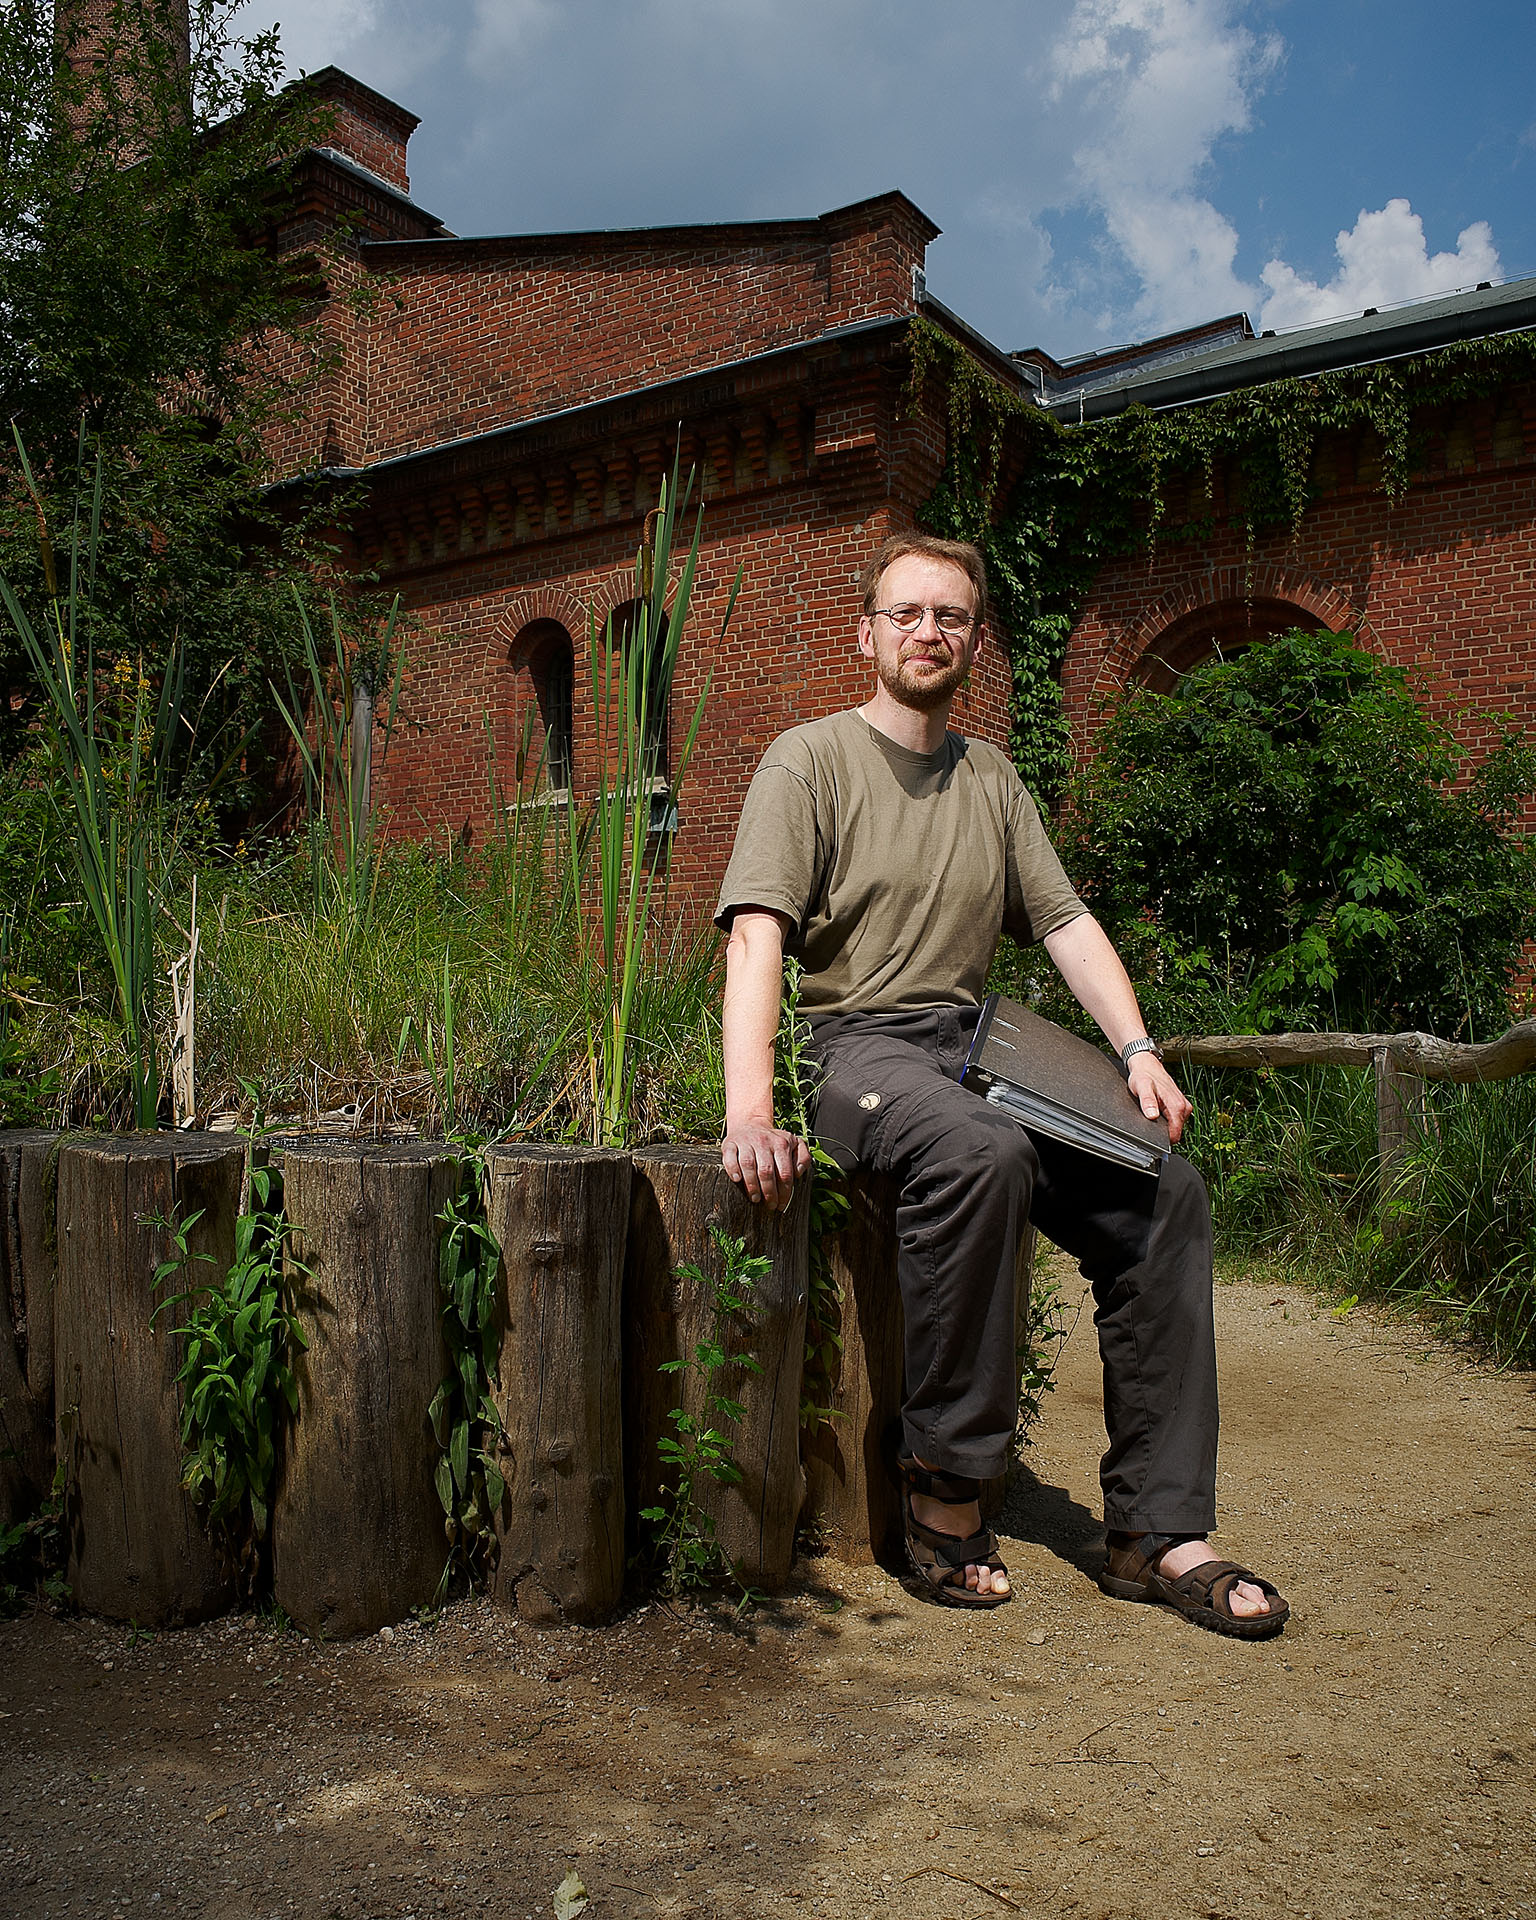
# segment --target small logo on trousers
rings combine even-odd
[[[859,1108],[869,1111],[876,1109],[881,1103],[881,1095],[877,1092],[870,1091],[860,1096],[858,1102]]]

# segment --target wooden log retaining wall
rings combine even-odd
[[[34,1514],[50,1490],[54,1467],[53,1324],[55,1260],[43,1202],[56,1136],[44,1132],[20,1131],[0,1134],[0,1528]]]
[[[654,1446],[677,1405],[699,1413],[706,1388],[694,1370],[658,1372],[711,1337],[755,1359],[760,1372],[732,1363],[707,1384],[741,1402],[743,1417],[727,1434],[741,1481],[696,1489],[742,1579],[771,1591],[788,1577],[804,1489],[798,1429],[807,1289],[808,1192],[777,1216],[752,1206],[707,1149],[624,1154],[519,1145],[487,1155],[486,1215],[499,1244],[501,1462],[508,1494],[498,1515],[497,1597],[534,1620],[598,1620],[618,1603],[637,1509],[656,1500],[662,1479]],[[16,1514],[34,1510],[62,1457],[73,1595],[84,1609],[150,1627],[203,1619],[236,1603],[235,1583],[181,1486],[180,1313],[153,1314],[162,1294],[227,1274],[248,1154],[243,1137],[185,1132],[123,1136],[0,1135],[0,1376],[6,1383],[7,1474],[0,1486]],[[334,1139],[286,1141],[281,1150],[285,1209],[292,1232],[291,1295],[309,1346],[294,1358],[300,1408],[287,1430],[270,1525],[273,1596],[305,1629],[334,1637],[373,1630],[432,1600],[447,1553],[428,1406],[448,1366],[440,1324],[438,1217],[460,1178],[456,1155],[438,1143],[345,1143]],[[768,1261],[740,1312],[720,1319],[713,1292],[724,1258],[712,1227]],[[191,1222],[187,1260],[156,1294],[154,1271],[174,1250],[169,1222]],[[57,1200],[57,1282],[48,1229],[50,1186]],[[677,1275],[691,1263],[706,1283]]]
[[[229,1271],[245,1164],[244,1142],[226,1135],[142,1134],[66,1140],[57,1158],[57,1276],[54,1321],[55,1434],[59,1456],[66,1464],[67,1576],[75,1602],[85,1610],[145,1626],[197,1622],[229,1608],[235,1585],[181,1485],[180,1397],[176,1381],[184,1350],[178,1308],[154,1311],[167,1297]],[[186,1257],[157,1291],[154,1278],[161,1263],[177,1257],[170,1221],[185,1226]]]

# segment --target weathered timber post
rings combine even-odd
[[[1373,1047],[1370,1054],[1375,1089],[1378,1143],[1378,1179],[1383,1239],[1392,1240],[1400,1236],[1405,1224],[1397,1200],[1407,1156],[1423,1137],[1427,1112],[1424,1079],[1406,1068],[1390,1046]]]
[[[844,1228],[829,1240],[830,1279],[840,1293],[842,1351],[831,1398],[831,1418],[822,1422],[806,1440],[807,1508],[820,1521],[828,1553],[848,1564],[879,1563],[893,1569],[904,1568],[900,1499],[894,1480],[894,1464],[900,1441],[899,1413],[903,1394],[904,1319],[897,1279],[897,1183],[886,1177],[860,1172],[848,1178],[850,1212]],[[1028,1334],[1030,1275],[1035,1234],[1030,1226],[1021,1240],[1015,1280],[1015,1342],[1021,1349]],[[993,1518],[1004,1501],[1005,1476],[982,1483],[982,1514]]]
[[[887,1177],[861,1172],[848,1177],[849,1213],[844,1227],[827,1241],[828,1279],[839,1295],[841,1348],[829,1414],[806,1438],[807,1508],[820,1522],[829,1553],[850,1564],[900,1565],[900,1512],[891,1476],[897,1445],[897,1420],[903,1393],[903,1312],[896,1277],[896,1183]]]
[[[294,1232],[288,1282],[309,1347],[295,1356],[300,1411],[291,1429],[272,1517],[274,1598],[301,1627],[336,1638],[374,1631],[432,1600],[447,1558],[444,1518],[432,1479],[437,1451],[427,1409],[449,1366],[439,1315],[439,1215],[456,1190],[457,1156],[443,1144],[408,1141],[368,1146],[309,1138],[284,1146],[284,1208]]]
[[[66,1468],[67,1575],[75,1600],[84,1610],[150,1627],[198,1621],[225,1609],[233,1600],[233,1582],[181,1483],[180,1395],[176,1378],[184,1353],[182,1308],[173,1305],[151,1318],[162,1299],[219,1281],[231,1265],[245,1158],[243,1139],[189,1132],[68,1140],[58,1159],[55,1402],[57,1447]],[[176,1253],[171,1230],[157,1221],[185,1227],[189,1256],[157,1291],[156,1266]]]
[[[57,1176],[50,1160],[58,1136],[44,1131],[20,1130],[0,1133],[0,1527],[35,1513],[51,1488],[54,1460],[53,1367],[54,1253],[45,1233],[45,1181]]]
[[[632,1172],[629,1154],[592,1149],[520,1145],[487,1153],[487,1218],[501,1251],[499,1384],[494,1397],[504,1426],[501,1458],[508,1491],[495,1521],[500,1551],[493,1589],[499,1601],[531,1620],[547,1623],[599,1621],[611,1612],[621,1598],[625,1561],[620,1318]]]
[[[635,1155],[624,1293],[624,1436],[626,1497],[631,1515],[656,1501],[662,1480],[656,1442],[673,1429],[669,1414],[675,1406],[700,1415],[708,1392],[723,1393],[741,1402],[745,1417],[735,1427],[721,1421],[742,1482],[725,1487],[707,1478],[694,1488],[701,1507],[713,1518],[718,1542],[744,1581],[771,1591],[787,1580],[804,1483],[798,1460],[798,1412],[804,1360],[809,1215],[807,1184],[800,1183],[790,1208],[778,1214],[752,1204],[724,1172],[716,1149],[647,1149]],[[711,1223],[771,1263],[767,1274],[755,1283],[744,1310],[720,1326],[712,1290],[676,1276],[678,1267],[690,1263],[709,1276],[720,1276],[723,1258],[710,1232]],[[749,1352],[763,1371],[728,1366],[706,1382],[691,1361],[697,1343],[719,1337],[729,1353]],[[683,1372],[661,1374],[662,1363],[680,1359],[691,1362]]]

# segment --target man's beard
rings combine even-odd
[[[878,678],[888,694],[901,705],[918,712],[930,712],[948,702],[965,681],[969,663],[962,657],[952,657],[945,671],[920,677],[912,671],[913,661],[899,659],[891,663],[877,654],[875,662]]]

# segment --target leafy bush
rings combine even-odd
[[[1136,975],[1152,1025],[1164,1031],[1334,1026],[1373,1030],[1423,1028],[1448,1036],[1498,1032],[1507,1024],[1509,983],[1524,942],[1536,932],[1536,852],[1512,824],[1536,782],[1536,753],[1509,734],[1467,776],[1454,737],[1419,707],[1402,672],[1357,648],[1348,636],[1294,632],[1191,672],[1171,696],[1134,689],[1113,712],[1073,793],[1062,847],[1068,865]]]

